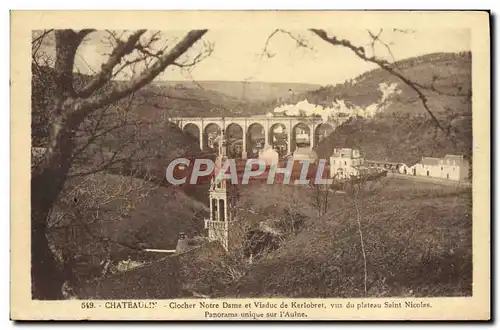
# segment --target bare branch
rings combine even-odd
[[[204,51],[198,53],[192,60],[183,62],[184,63],[174,62],[173,65],[174,65],[181,68],[191,68],[212,54],[213,50],[213,44],[209,43],[205,43],[205,46]]]
[[[283,34],[287,35],[291,38],[296,42],[297,47],[307,48],[312,49],[311,45],[307,44],[306,39],[295,35],[289,31],[282,29],[276,29],[270,34],[266,40],[266,41],[261,57],[264,57],[271,58],[275,56],[275,54],[270,53],[268,49],[271,39],[275,37],[278,34]]]
[[[466,97],[470,100],[472,96],[472,92],[470,91],[467,93],[462,93],[462,87],[460,86],[457,87],[458,92],[456,93],[452,93],[441,90],[436,88],[435,85],[435,81],[440,78],[437,76],[433,76],[433,79],[430,85],[425,85],[417,82],[413,82],[417,87],[422,89],[431,91],[438,94],[447,96],[456,97]]]
[[[446,129],[441,124],[428,105],[428,99],[422,92],[415,83],[411,81],[400,73],[394,70],[390,63],[385,60],[372,56],[367,56],[363,47],[358,47],[352,44],[349,40],[339,39],[335,36],[329,37],[326,31],[321,29],[312,29],[310,30],[323,40],[335,46],[342,46],[349,49],[362,60],[373,63],[377,65],[384,70],[397,77],[405,83],[409,87],[416,92],[424,108],[438,128],[440,129],[446,134]]]
[[[54,30],[52,29],[47,29],[49,30],[45,30],[38,36],[33,38],[32,41],[32,57],[35,58],[46,36],[52,32]]]
[[[113,71],[116,65],[120,63],[124,56],[130,54],[136,47],[136,45],[140,38],[147,30],[138,30],[129,37],[127,41],[123,42],[117,39],[118,44],[113,50],[107,62],[102,65],[100,73],[95,76],[89,83],[88,85],[83,88],[77,93],[78,97],[84,98],[90,96],[93,92],[97,90],[103,86],[111,79]]]
[[[393,30],[394,32],[398,32],[406,34],[411,34],[416,32],[415,30],[407,29],[402,29],[394,28]]]
[[[47,29],[49,30],[44,30],[40,35],[34,38],[33,37],[32,44],[36,44],[42,41],[47,35],[53,31],[55,30],[53,29]]]
[[[78,109],[84,112],[78,115],[84,115],[106,105],[116,101],[138,90],[150,82],[168,66],[171,65],[208,31],[206,30],[192,30],[177,44],[167,53],[160,57],[155,64],[148,69],[144,70],[141,75],[120,86],[115,86],[109,91],[105,92],[101,95],[85,99],[78,98]]]
[[[382,27],[377,35],[374,35],[369,29],[368,32],[369,34],[372,39],[371,47],[373,56],[375,56],[375,47],[376,43],[379,43],[383,45],[387,50],[393,61],[395,66],[397,67],[396,60],[389,45],[386,43],[382,41],[381,37],[380,37],[383,31]]]

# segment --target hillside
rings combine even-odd
[[[321,217],[315,217],[313,213],[304,213],[309,216],[303,227],[294,235],[289,236],[276,251],[270,252],[255,262],[240,279],[225,287],[217,296],[229,298],[248,297],[297,297],[310,298],[333,297],[394,297],[471,296],[472,289],[472,202],[470,189],[451,186],[437,186],[431,183],[410,181],[404,179],[386,178],[371,190],[363,190],[355,201],[362,206],[358,215],[352,195],[331,195],[328,213]],[[253,188],[260,197],[259,209],[269,208],[277,210],[291,203],[293,187],[287,186],[272,187],[262,186]],[[364,270],[362,253],[357,223],[357,218],[362,226],[367,263],[367,294],[364,293]],[[282,189],[281,193],[276,194],[276,189]],[[282,195],[290,196],[284,201]]]
[[[412,81],[429,88],[423,88],[424,93],[429,99],[430,107],[437,112],[451,109],[456,112],[471,112],[470,102],[471,84],[471,52],[464,53],[438,53],[424,55],[399,61],[392,65],[400,73]],[[365,73],[341,84],[325,86],[313,91],[294,95],[285,102],[293,103],[305,99],[312,103],[325,106],[330,106],[334,100],[343,100],[348,104],[361,107],[366,107],[378,101],[383,96],[378,86],[382,83],[389,84],[396,83],[401,92],[392,101],[386,112],[407,112],[413,114],[419,114],[425,112],[415,92],[398,78],[382,69],[378,68]]]
[[[206,215],[207,207],[201,203],[188,197],[180,188],[159,186],[154,183],[135,178],[106,173],[96,173],[89,176],[82,181],[69,181],[64,195],[56,206],[50,221],[51,227],[58,228],[67,224],[73,216],[79,216],[81,221],[92,220],[98,208],[98,216],[100,221],[90,226],[102,235],[133,245],[142,244],[149,248],[168,249],[175,247],[178,233],[183,231],[196,236],[202,232],[202,218]],[[79,189],[72,189],[77,185]]]
[[[174,87],[190,89],[197,89],[201,88],[222,94],[240,100],[250,102],[274,101],[279,98],[289,97],[290,90],[296,93],[302,93],[318,89],[321,86],[317,84],[291,83],[281,82],[237,81],[199,81],[195,82],[187,81],[163,81],[156,84],[162,86]]]
[[[183,116],[188,117],[233,116],[246,116],[258,114],[264,114],[269,111],[277,99],[289,97],[290,89],[300,93],[316,89],[320,85],[314,85],[290,83],[281,83],[222,81],[203,81],[199,82],[185,81],[166,81],[162,82],[156,82],[145,87],[138,92],[135,101],[139,106],[141,113],[156,116],[163,113],[167,117]]]
[[[316,151],[320,157],[325,158],[330,156],[334,147],[359,148],[365,159],[413,164],[419,161],[422,156],[437,157],[442,157],[447,154],[461,154],[472,160],[472,116],[458,116],[451,114],[454,119],[443,120],[449,132],[448,136],[435,126],[434,122],[426,115],[414,115],[393,113],[391,114],[382,114],[372,119],[359,118],[350,120],[336,130],[317,147]]]
[[[429,106],[440,122],[446,133],[439,129],[426,112],[415,92],[395,77],[380,69],[370,71],[344,84],[326,87],[304,95],[309,101],[326,105],[338,99],[344,100],[348,104],[364,107],[377,102],[382,96],[378,88],[380,83],[397,83],[401,92],[389,99],[385,109],[372,118],[353,118],[340,127],[317,148],[317,152],[323,157],[328,157],[333,147],[350,147],[359,148],[367,159],[412,163],[417,161],[423,156],[432,156],[441,157],[448,153],[453,154],[462,154],[470,159],[472,154],[472,112],[470,95],[471,91],[471,53],[460,54],[432,54],[406,60],[396,63],[398,70],[414,81],[426,86],[431,86],[434,80],[434,90],[424,89],[424,93],[428,100]]]
[[[355,118],[336,130],[334,134],[316,148],[321,157],[327,157],[334,146],[359,147],[367,159],[413,162],[424,156],[442,156],[446,153],[460,153],[470,157],[472,152],[471,111],[470,91],[471,87],[471,53],[440,53],[426,55],[397,62],[395,66],[407,77],[426,86],[431,86],[440,92],[425,90],[431,108],[438,117],[443,127],[449,132],[447,136],[436,128],[413,91],[403,84],[399,79],[380,69],[369,71],[347,82],[300,93],[300,89],[310,89],[313,85],[270,83],[249,83],[250,90],[256,91],[266,89],[279,91],[273,98],[282,92],[288,95],[287,88],[293,88],[295,94],[287,102],[307,99],[312,103],[328,106],[335,100],[342,100],[346,103],[362,107],[372,104],[383,97],[378,85],[396,83],[401,92],[390,99],[385,110],[373,118]],[[126,135],[130,137],[139,134],[139,141],[148,141],[147,147],[141,146],[129,152],[143,155],[141,163],[160,174],[169,159],[181,154],[197,152],[198,148],[196,141],[165,121],[170,116],[234,116],[248,114],[266,113],[276,105],[275,101],[248,102],[234,96],[242,87],[240,82],[228,82],[208,81],[198,85],[193,82],[161,82],[149,85],[137,92],[127,110],[141,121],[152,123],[142,127],[130,127],[121,129],[115,134],[107,134],[103,143],[110,153]],[[50,120],[45,109],[49,108],[52,90],[50,81],[38,81],[34,75],[32,90],[33,94],[32,138],[35,146],[45,146],[48,133],[47,128]],[[122,102],[107,111],[114,111],[118,117],[121,109],[128,102]],[[46,68],[46,76],[52,76],[51,68]],[[108,122],[114,123],[112,114]]]
[[[241,115],[245,109],[249,104],[234,97],[215,91],[203,88],[193,84],[189,87],[177,84],[173,85],[156,83],[147,86],[137,92],[134,102],[137,106],[138,110],[141,114],[156,117],[162,116],[171,117],[179,116],[192,117],[227,116],[234,116]]]
[[[138,250],[143,248],[164,249],[175,249],[179,232],[185,232],[192,236],[203,235],[203,218],[207,216],[207,207],[186,195],[182,190],[176,187],[165,187],[136,178],[106,173],[97,173],[88,176],[82,180],[69,180],[51,215],[48,235],[49,241],[57,255],[62,256],[64,252],[72,251],[81,260],[87,261],[77,269],[77,276],[88,280],[104,259],[109,258],[114,261],[126,259],[145,259]],[[76,229],[78,234],[69,242],[64,239],[66,230],[71,227]]]

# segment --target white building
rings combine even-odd
[[[447,155],[442,158],[426,157],[422,157],[421,161],[410,168],[407,174],[413,175],[424,176],[445,179],[457,181],[466,180],[469,178],[469,162],[461,155]]]
[[[330,177],[334,178],[343,179],[349,178],[353,176],[359,175],[360,166],[364,164],[364,158],[362,158],[359,149],[343,148],[335,148],[330,158]]]

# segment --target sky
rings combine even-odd
[[[210,80],[282,82],[311,83],[324,85],[340,83],[376,67],[359,59],[349,50],[340,46],[332,46],[306,30],[300,31],[289,31],[295,36],[299,36],[308,43],[308,48],[298,47],[296,42],[288,34],[276,33],[267,44],[267,51],[274,55],[270,58],[263,56],[266,41],[274,30],[252,28],[246,29],[209,30],[202,40],[213,45],[213,52],[189,72],[175,68],[169,68],[158,80],[194,80],[199,81]],[[394,29],[384,29],[379,37],[391,48],[392,56],[384,45],[378,43],[374,50],[376,55],[392,61],[435,52],[457,52],[470,50],[470,30],[450,29],[408,31],[404,33]],[[90,74],[99,70],[101,64],[106,60],[111,48],[106,42],[108,34],[102,30],[89,35],[79,47],[75,61],[75,70]],[[364,28],[329,31],[329,33],[349,40],[356,45],[364,47],[368,54],[372,53],[370,36]],[[162,31],[162,38],[155,46],[172,44],[186,33],[185,31]],[[54,53],[54,41],[49,39],[44,45],[45,52]],[[198,42],[191,53],[196,53],[204,43]],[[381,30],[374,28],[369,30],[376,34]]]

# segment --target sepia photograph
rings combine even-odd
[[[449,21],[464,24],[444,24],[448,13],[327,13],[303,12],[304,23],[291,24],[293,13],[216,13],[199,15],[183,13],[148,28],[147,14],[128,13],[144,19],[126,29],[103,19],[110,13],[85,13],[87,20],[71,22],[72,15],[61,13],[51,26],[49,13],[42,26],[23,28],[22,49],[29,51],[19,66],[29,73],[23,79],[26,135],[18,153],[29,154],[30,168],[18,162],[29,185],[22,194],[23,234],[12,233],[13,240],[22,236],[22,247],[10,253],[24,253],[26,298],[31,303],[70,304],[87,313],[100,310],[99,319],[106,319],[105,312],[117,309],[124,313],[154,310],[198,313],[191,319],[308,319],[317,310],[326,315],[343,310],[360,313],[405,313],[407,317],[436,307],[433,298],[482,299],[475,317],[489,318],[489,287],[477,295],[478,278],[489,286],[489,213],[478,220],[476,211],[489,212],[489,102],[489,61],[476,71],[475,59],[489,60],[488,12],[449,13]],[[23,313],[23,305],[15,307],[27,318],[52,318],[50,314]],[[17,14],[17,23],[42,14]],[[464,22],[468,16],[482,28],[478,31]],[[479,250],[485,267],[474,261]],[[262,16],[262,24],[244,24]],[[482,238],[474,234],[481,220]],[[228,17],[223,23],[210,24],[219,17]],[[357,15],[374,19],[354,21]],[[336,17],[342,18],[334,25],[327,23]],[[149,19],[160,22],[158,12]],[[477,107],[478,92],[483,106]],[[183,25],[174,23],[186,17]]]

